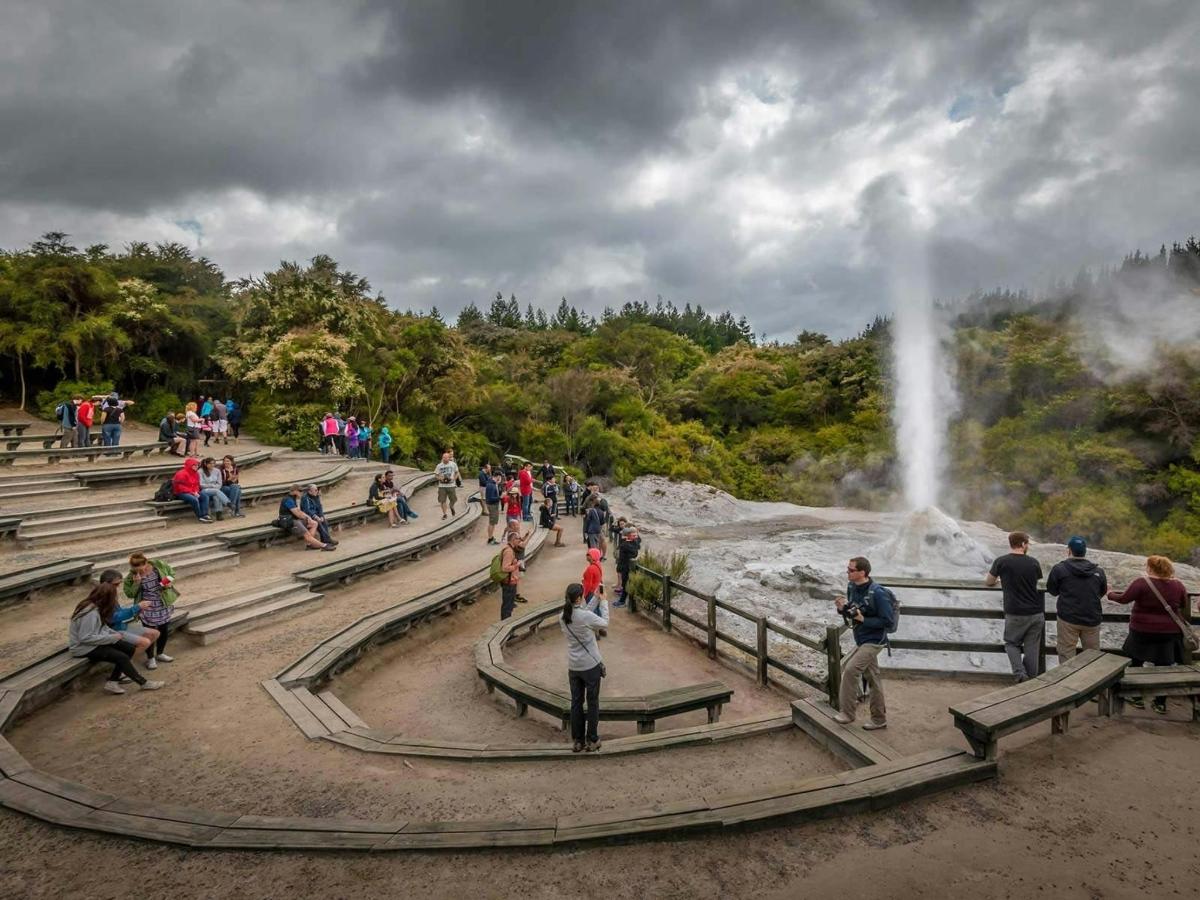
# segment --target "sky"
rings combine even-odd
[[[107,0],[7,0],[0,38],[0,246],[19,249],[49,230],[66,231],[78,245],[174,240],[200,250],[236,279],[324,252],[366,279],[397,308],[438,309],[449,318],[472,300],[485,308],[497,291],[551,309],[561,297],[596,314],[604,306],[658,298],[746,315],[759,333],[784,340],[807,328],[845,337],[906,300],[889,292],[889,261],[870,238],[872,197],[898,186],[907,196],[930,290],[942,300],[997,286],[1030,289],[1200,231],[1200,4],[1192,2],[990,2],[839,0],[826,2],[596,0],[383,2]]]

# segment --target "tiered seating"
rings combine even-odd
[[[6,436],[14,433],[19,436],[26,430],[37,423],[31,422],[0,422],[0,430]]]
[[[10,603],[28,600],[38,591],[59,584],[77,584],[87,579],[92,569],[92,561],[75,559],[62,561],[6,575],[0,577],[0,606]]]
[[[1137,698],[1147,701],[1155,697],[1187,697],[1192,700],[1192,720],[1200,719],[1200,664],[1141,668],[1126,668],[1114,691],[1114,711],[1117,715],[1123,712],[1123,704],[1126,700]]]
[[[241,501],[244,506],[254,505],[265,500],[278,499],[287,493],[295,479],[260,485],[243,486]],[[320,476],[306,477],[305,483],[312,483],[323,489],[336,484],[345,478],[353,469],[352,465],[342,464],[331,468]],[[147,501],[146,505],[154,510],[160,515],[179,515],[192,514],[191,508],[181,501],[172,500],[164,502]]]
[[[7,450],[15,450],[25,443],[41,443],[43,449],[49,450],[57,443],[62,441],[62,432],[43,434],[31,434],[7,436],[3,439]],[[89,432],[89,444],[95,444],[100,442],[102,438],[102,432],[98,431]]]
[[[17,461],[33,461],[37,463],[54,464],[63,459],[86,458],[90,463],[100,458],[120,457],[127,460],[138,452],[147,457],[151,452],[163,453],[168,445],[162,441],[153,443],[120,445],[115,447],[92,445],[87,447],[61,448],[45,450],[11,450],[0,451],[0,465],[12,465]]]

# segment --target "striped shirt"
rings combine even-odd
[[[144,625],[156,627],[169,621],[171,617],[171,610],[163,603],[160,577],[157,572],[152,569],[149,575],[143,576],[140,581],[142,595],[140,599],[150,601],[151,605],[142,611],[140,617]]]

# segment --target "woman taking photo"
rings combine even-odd
[[[71,656],[113,665],[113,670],[103,688],[107,693],[125,694],[119,682],[122,676],[132,680],[145,690],[155,690],[164,686],[162,681],[148,681],[132,664],[132,656],[136,650],[149,648],[152,642],[148,635],[137,636],[119,632],[108,626],[107,622],[120,620],[123,614],[117,600],[119,573],[115,573],[117,581],[101,581],[74,610],[69,624],[69,652]],[[146,601],[125,609],[137,612],[151,604]]]
[[[1132,659],[1131,667],[1141,667],[1147,663],[1157,666],[1169,666],[1183,663],[1184,659],[1182,610],[1187,592],[1182,582],[1174,578],[1174,568],[1171,560],[1163,556],[1149,556],[1146,562],[1146,574],[1134,580],[1124,592],[1110,591],[1106,598],[1113,602],[1132,605],[1128,634],[1121,651]],[[1166,714],[1166,697],[1160,696],[1152,700],[1155,713]],[[1136,708],[1144,709],[1143,700],[1139,697],[1127,701]]]
[[[560,626],[567,641],[568,669],[571,697],[571,724],[574,753],[585,749],[589,752],[599,751],[601,746],[598,735],[599,697],[601,682],[605,672],[596,637],[597,630],[607,628],[609,621],[608,607],[602,595],[594,613],[584,608],[584,592],[582,584],[572,583],[566,589]],[[586,696],[586,732],[584,701]]]

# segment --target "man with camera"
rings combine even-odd
[[[871,564],[865,557],[856,557],[849,560],[847,568],[848,587],[846,596],[836,597],[836,608],[853,630],[856,647],[843,661],[839,695],[840,713],[834,717],[839,724],[848,725],[855,720],[858,680],[864,676],[868,684],[871,720],[863,725],[864,730],[878,730],[886,727],[886,706],[877,656],[887,644],[887,636],[897,620],[891,591],[870,579]]]

